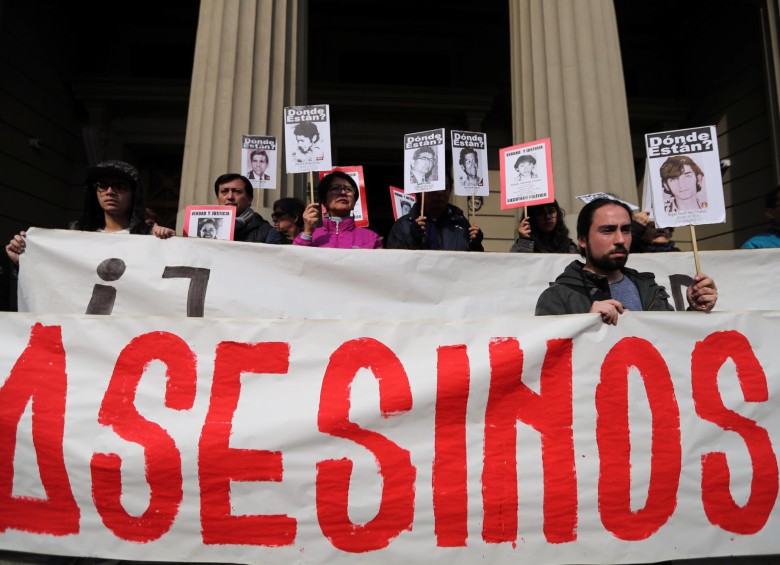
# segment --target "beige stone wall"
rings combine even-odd
[[[213,182],[221,173],[241,171],[241,137],[246,134],[283,136],[283,107],[305,103],[305,66],[306,34],[301,31],[305,29],[305,3],[298,0],[202,0],[195,52],[179,206],[179,226],[184,207],[192,204],[215,203]],[[257,191],[252,207],[265,213],[276,198],[293,195],[303,196],[303,187],[295,185],[296,179],[280,173],[277,179],[278,190]]]

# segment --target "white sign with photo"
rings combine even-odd
[[[456,195],[465,196],[489,196],[489,178],[487,174],[487,165],[488,164],[486,134],[484,133],[452,130],[451,135],[451,141],[454,185],[454,191]]]
[[[315,171],[330,170],[332,167],[329,105],[311,105],[307,106],[284,107],[286,169],[288,173],[304,173]]]
[[[202,206],[188,206],[185,210],[185,224],[183,232],[184,236],[232,241],[234,235],[235,217],[236,208],[232,206],[218,206],[204,205]]]
[[[670,227],[719,223],[725,222],[726,216],[716,130],[714,125],[696,128],[648,134],[645,137],[649,168],[654,216],[657,226]]]
[[[277,137],[268,136],[244,135],[242,139],[242,173],[256,189],[276,189],[277,149]]]
[[[445,154],[445,129],[432,130],[404,135],[404,189],[406,193],[417,193],[444,190],[446,185]]]

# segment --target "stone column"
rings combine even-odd
[[[274,135],[282,142],[283,134],[283,106],[305,104],[305,0],[201,0],[196,42],[179,201],[179,227],[185,206],[216,202],[212,183],[221,173],[241,171],[241,136],[245,134]],[[293,176],[284,174],[284,157],[280,146],[277,181],[280,188],[273,190],[255,190],[253,206],[257,210],[270,207],[274,199],[284,196],[303,196],[303,186],[296,190]]]
[[[604,191],[612,193],[639,205],[634,171],[623,72],[613,0],[509,0],[513,97],[513,137],[515,144],[546,137],[551,137],[555,196],[563,208],[573,214],[583,206],[575,197],[582,194]]]

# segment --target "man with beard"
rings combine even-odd
[[[675,309],[668,302],[669,296],[664,288],[656,283],[654,274],[638,272],[625,266],[631,244],[631,231],[632,211],[623,202],[607,198],[599,198],[588,203],[580,212],[577,224],[577,233],[580,252],[586,259],[584,264],[579,261],[572,262],[550,287],[541,294],[536,305],[536,315],[547,315],[589,313],[599,313],[604,323],[616,325],[620,314],[626,311],[671,311]],[[717,292],[714,281],[705,274],[694,276],[694,282],[687,290],[688,310],[707,312],[712,310],[717,300]]]

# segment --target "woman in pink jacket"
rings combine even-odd
[[[360,248],[373,249],[382,247],[381,237],[369,229],[357,227],[351,214],[359,195],[356,183],[349,175],[340,171],[335,171],[323,177],[318,187],[319,200],[325,207],[327,211],[322,227],[316,227],[319,217],[319,204],[313,202],[307,206],[303,214],[304,229],[293,241],[293,245],[339,248]]]

